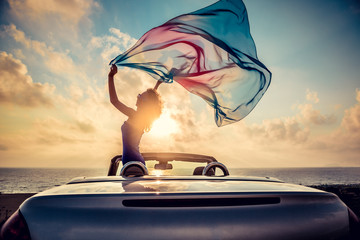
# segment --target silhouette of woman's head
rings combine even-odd
[[[138,95],[137,101],[136,104],[138,113],[140,113],[144,124],[144,129],[145,131],[149,131],[153,122],[158,118],[160,117],[162,111],[163,105],[163,101],[162,103],[161,97],[158,92],[154,89],[149,88],[144,92]]]

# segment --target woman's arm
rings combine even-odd
[[[156,91],[160,85],[162,82],[163,81],[158,80],[154,88]]]
[[[116,108],[124,114],[128,116],[128,117],[132,116],[135,112],[135,110],[127,106],[118,100],[117,94],[115,89],[114,80],[114,76],[117,72],[117,68],[116,65],[112,65],[111,68],[111,69],[108,75],[108,85],[109,89],[110,101]]]

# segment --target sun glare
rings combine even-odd
[[[162,170],[158,170],[154,169],[152,170],[150,170],[149,175],[153,175],[158,177],[163,175],[163,171]],[[155,182],[158,183],[160,183],[160,181]]]
[[[153,124],[151,131],[150,130],[149,134],[159,137],[164,136],[174,133],[176,133],[178,130],[178,125],[174,119],[172,118],[171,117],[169,112],[165,111],[164,111],[160,118],[156,120]]]

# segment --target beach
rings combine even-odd
[[[35,194],[33,193],[18,193],[16,194],[0,194],[0,224],[2,225],[4,221],[8,218],[18,209],[22,202],[33,195]]]
[[[349,185],[325,185],[309,186],[311,187],[326,191],[331,192],[339,196],[339,197],[346,205],[350,207],[357,216],[360,217],[360,184],[351,184]],[[15,212],[21,204],[21,203],[36,193],[12,193],[10,194],[0,194],[0,224],[2,225],[7,218],[11,216],[11,214]]]

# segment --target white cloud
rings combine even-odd
[[[68,50],[62,52],[53,48],[46,43],[31,39],[14,25],[5,26],[5,33],[27,49],[26,53],[35,53],[43,63],[43,71],[54,73],[67,81],[60,82],[60,87],[64,88],[64,95],[55,94],[53,85],[33,83],[31,77],[27,75],[27,67],[19,60],[13,59],[12,63],[15,67],[18,79],[10,78],[17,84],[1,84],[0,88],[5,88],[6,99],[13,102],[17,100],[17,104],[30,104],[35,107],[40,105],[39,99],[43,105],[53,104],[54,108],[47,110],[41,110],[34,108],[30,113],[25,111],[3,112],[7,119],[20,119],[19,123],[15,122],[12,128],[1,134],[0,141],[2,147],[1,156],[1,165],[6,164],[24,166],[29,164],[24,161],[28,161],[37,166],[81,166],[85,167],[89,164],[94,164],[98,166],[104,161],[108,164],[108,159],[114,155],[121,153],[121,124],[126,118],[122,115],[111,105],[107,95],[106,76],[104,72],[94,67],[93,59],[82,58],[88,60],[80,66],[72,60]],[[150,80],[146,74],[128,70],[123,70],[116,78],[119,84],[118,89],[124,101],[135,102],[139,89],[145,89],[155,84],[154,80]],[[22,93],[21,97],[28,100],[9,99],[14,96],[12,88],[26,86],[26,92],[16,91]],[[10,67],[2,63],[1,80],[6,80],[7,76],[3,77]],[[28,97],[29,93],[36,93],[38,103]],[[45,92],[51,94],[51,98],[46,98]],[[95,79],[93,83],[85,82],[89,79]],[[49,81],[49,77],[42,80]],[[101,82],[98,88],[97,82]],[[22,156],[28,156],[25,160]],[[72,159],[77,159],[76,163]]]
[[[109,31],[113,34],[119,39],[122,44],[126,49],[130,47],[135,44],[137,40],[133,38],[129,35],[125,33],[123,33],[118,29],[114,28],[110,28]]]
[[[354,106],[346,110],[344,116],[342,120],[341,126],[348,131],[353,133],[354,134],[360,135],[360,90],[358,89],[356,89],[356,96],[357,104]]]
[[[307,100],[312,102],[314,103],[318,103],[319,101],[318,95],[317,92],[313,92],[308,89],[306,91],[306,98]]]
[[[71,84],[69,88],[68,86],[68,92],[69,92],[72,99],[76,101],[82,100],[80,99],[84,96],[84,92],[83,89],[78,86],[79,85],[72,84],[72,86]]]
[[[309,128],[304,126],[294,117],[286,117],[288,118],[279,119],[265,120],[260,124],[253,124],[249,126],[245,125],[245,130],[248,135],[252,138],[259,141],[260,143],[277,144],[280,142],[288,142],[292,144],[301,144],[307,141],[310,134]]]
[[[108,62],[110,58],[111,59],[122,53],[136,43],[137,39],[133,38],[129,35],[120,31],[120,30],[115,28],[111,28],[109,29],[110,35],[101,36],[101,37],[97,36],[93,36],[90,41],[88,45],[89,50],[90,49],[97,49],[101,48],[102,50],[101,55],[104,61]]]
[[[87,78],[83,71],[76,65],[72,59],[68,54],[68,51],[62,52],[54,50],[51,46],[47,46],[46,43],[31,39],[26,36],[24,32],[20,30],[13,24],[4,27],[5,32],[10,36],[16,41],[22,44],[27,48],[33,51],[43,57],[43,61],[46,66],[48,70],[58,75],[65,76],[69,77],[70,76],[83,82]]]
[[[11,54],[7,54],[6,52],[0,52],[0,103],[9,103],[18,105],[23,106],[31,107],[42,106],[52,106],[53,102],[50,96],[53,92],[55,88],[54,86],[48,84],[44,84],[33,82],[31,76],[27,75],[27,69],[25,65],[19,60],[14,58]]]
[[[303,122],[306,126],[307,124],[318,125],[326,125],[333,124],[335,123],[337,119],[334,114],[328,114],[330,115],[323,114],[318,110],[314,108],[313,104],[319,103],[318,93],[314,91],[310,91],[308,88],[306,91],[306,100],[312,103],[297,104],[295,107],[296,107],[300,110],[299,121]],[[339,106],[334,106],[334,110],[339,109]]]
[[[14,54],[16,58],[21,59],[25,59],[25,55],[23,53],[21,49],[14,49]]]
[[[345,109],[343,118],[340,125],[324,133],[312,136],[304,147],[304,150],[314,151],[314,156],[319,156],[320,160],[325,159],[326,161],[332,159],[334,164],[336,165],[336,162],[344,164],[359,165],[360,137],[360,103],[359,99],[360,91],[356,89],[356,94],[357,103],[353,106],[348,109]]]
[[[335,115],[326,116],[317,110],[314,110],[312,104],[304,104],[294,110],[301,110],[292,116],[280,118],[264,120],[261,124],[247,124],[245,120],[237,124],[238,132],[231,137],[231,142],[237,142],[241,143],[237,150],[230,143],[226,147],[229,149],[234,148],[234,152],[238,151],[239,153],[246,152],[246,156],[240,155],[251,161],[256,161],[255,165],[261,163],[266,166],[359,166],[360,136],[360,92],[357,88],[356,93],[357,103],[352,107],[344,111],[344,115],[340,125],[335,125]],[[252,148],[257,154],[251,152]],[[218,142],[224,141],[219,138]],[[322,125],[328,126],[324,129]],[[330,122],[334,125],[329,126]]]
[[[87,16],[91,13],[92,8],[99,7],[97,3],[91,0],[69,0],[65,1],[49,0],[44,1],[40,0],[9,0],[9,4],[11,9],[16,16],[23,18],[31,18],[32,21],[43,21],[51,15],[59,16],[61,20],[65,22],[78,24],[81,19]]]
[[[314,109],[312,104],[301,104],[297,106],[299,107],[297,108],[301,110],[301,116],[302,120],[308,123],[316,125],[332,124],[336,122],[336,117],[333,115],[324,115],[318,110],[316,110]]]
[[[60,95],[52,95],[53,99],[56,104],[54,108],[44,111],[34,110],[29,118],[29,113],[24,111],[4,112],[6,116],[21,120],[18,128],[12,128],[6,131],[2,131],[0,138],[0,142],[4,147],[1,153],[1,164],[12,166],[16,165],[23,166],[30,165],[25,160],[31,162],[35,166],[69,167],[76,166],[88,167],[99,166],[104,163],[108,164],[108,161],[113,155],[121,153],[121,134],[120,127],[125,118],[119,114],[117,110],[111,106],[104,91],[95,87],[89,87],[86,92],[86,96],[80,97],[82,91],[75,86],[71,88],[75,95],[71,98],[65,98]],[[20,156],[27,156],[26,160]]]
[[[40,0],[9,0],[9,11],[6,12],[6,16],[9,20],[9,22],[15,24],[32,38],[45,42],[48,46],[51,45],[60,50],[63,46],[72,47],[72,53],[80,54],[82,52],[84,46],[91,35],[91,31],[94,25],[91,19],[92,14],[103,11],[101,7],[95,0],[68,0],[64,1],[54,0],[48,0],[44,1]]]

